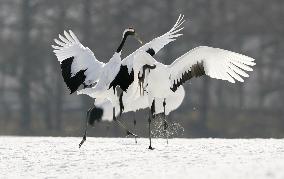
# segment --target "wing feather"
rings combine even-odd
[[[65,34],[66,39],[72,43],[76,43],[74,39],[65,31],[64,32],[64,36]]]
[[[66,44],[56,39],[54,39],[55,43],[60,46],[65,47],[66,45]]]
[[[98,80],[101,70],[104,65],[105,64],[97,60],[92,51],[88,48],[83,46],[79,41],[75,34],[71,31],[68,32],[64,31],[65,37],[59,34],[59,39],[53,39],[57,45],[52,45],[53,51],[61,65],[62,73],[65,82],[72,93],[76,91],[79,87],[82,84],[86,85],[90,85],[94,83]]]
[[[80,43],[80,42],[75,34],[70,30],[69,31],[70,35],[71,35],[75,42],[76,43]]]
[[[71,44],[70,43],[68,40],[61,35],[59,33],[59,39],[67,45]]]
[[[183,15],[179,15],[179,16],[176,22],[172,28],[166,33],[160,36],[145,44],[141,47],[125,58],[123,59],[122,64],[128,66],[129,73],[130,73],[133,67],[133,62],[135,54],[136,54],[140,51],[144,51],[146,52],[150,49],[152,49],[154,53],[153,54],[153,55],[157,53],[166,45],[171,42],[177,40],[175,39],[183,34],[177,34],[183,29],[182,25],[185,21]]]
[[[250,67],[255,65],[254,59],[241,54],[221,49],[204,46],[200,46],[191,50],[174,61],[172,64],[168,66],[170,72],[170,76],[171,80],[172,90],[176,90],[177,87],[182,84],[180,81],[184,82],[187,80],[181,80],[184,73],[190,71],[192,77],[201,75],[193,75],[196,73],[193,69],[193,66],[199,65],[199,69],[204,69],[204,74],[202,75],[207,75],[213,78],[229,81],[229,82],[233,83],[237,80],[243,83],[242,77],[250,77],[245,71],[252,71],[254,70]]]

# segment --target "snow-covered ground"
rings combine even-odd
[[[284,140],[270,139],[170,139],[168,146],[165,139],[153,139],[153,145],[156,149],[152,151],[147,149],[148,145],[148,139],[138,139],[138,144],[134,144],[134,139],[130,138],[88,138],[85,144],[79,150],[78,145],[82,138],[64,137],[0,137],[0,178],[97,178],[149,178],[222,178],[226,179],[231,178],[284,178]]]

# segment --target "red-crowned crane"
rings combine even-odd
[[[145,52],[141,51],[135,55],[135,60],[139,61],[146,60],[147,58],[147,62],[153,61],[151,65],[155,65],[157,67],[149,71],[147,70],[145,74],[143,89],[147,92],[149,102],[148,102],[151,113],[154,114],[157,107],[157,100],[163,100],[163,107],[166,108],[167,103],[167,97],[173,95],[179,87],[189,80],[194,77],[198,77],[206,75],[212,78],[225,80],[235,84],[235,80],[242,82],[244,82],[243,77],[250,77],[245,71],[254,71],[250,66],[254,66],[255,64],[254,59],[250,57],[226,50],[204,46],[200,46],[193,49],[183,55],[175,60],[171,65],[165,65],[155,60],[152,56]],[[149,132],[149,137],[150,141],[149,149],[153,149],[151,145],[151,132]],[[149,131],[150,131],[151,118],[149,121]]]

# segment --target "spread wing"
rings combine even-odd
[[[170,73],[171,87],[172,91],[176,91],[177,88],[185,82],[193,77],[196,77],[204,75],[208,75],[209,77],[228,81],[235,84],[235,80],[242,82],[244,81],[242,77],[246,77],[250,76],[244,71],[254,71],[250,66],[254,66],[255,64],[254,59],[247,56],[243,55],[233,52],[221,49],[204,46],[200,46],[191,50],[177,59],[169,66],[168,66]]]
[[[144,51],[148,53],[152,56],[156,54],[159,51],[166,45],[171,42],[177,40],[175,39],[183,34],[181,34],[177,33],[179,32],[184,28],[180,26],[185,22],[183,15],[180,15],[177,20],[173,27],[166,33],[160,36],[145,44],[134,52],[125,58],[123,59],[122,64],[128,66],[129,73],[131,72],[133,64],[134,57],[136,53],[140,51]]]
[[[78,39],[74,33],[70,30],[68,34],[65,30],[64,33],[65,37],[59,34],[59,39],[53,39],[57,45],[51,45],[54,49],[53,51],[61,65],[62,75],[66,84],[69,89],[71,93],[75,92],[79,87],[81,85],[87,86],[93,84],[98,80],[101,70],[104,65],[105,64],[97,60],[92,51],[88,48],[83,46]]]

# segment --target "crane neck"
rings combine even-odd
[[[128,36],[128,33],[125,33],[123,37],[119,46],[116,51],[118,53],[120,53],[123,47]]]

